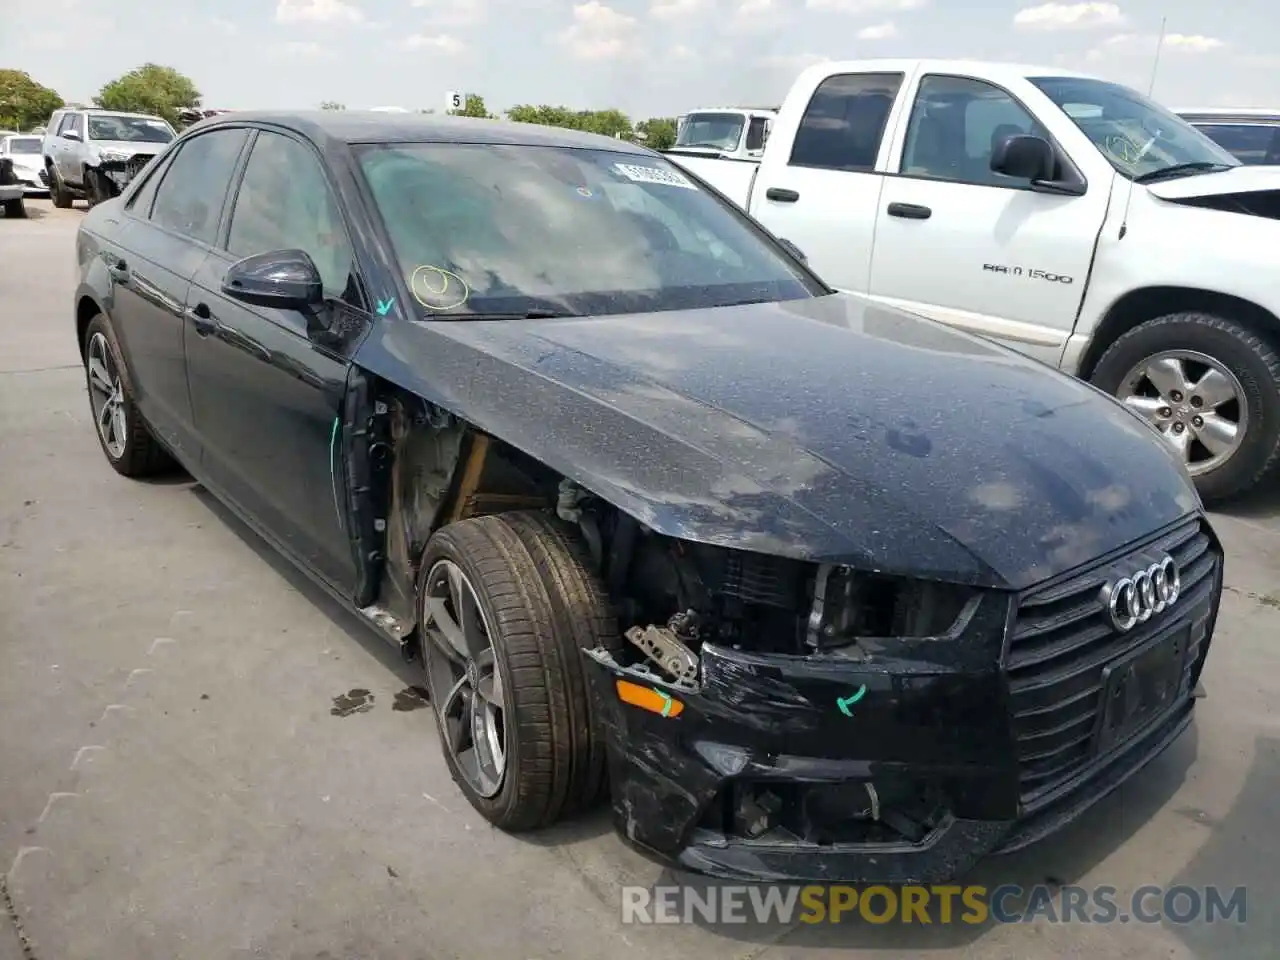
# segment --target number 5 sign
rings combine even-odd
[[[460,110],[465,108],[465,99],[464,94],[457,92],[449,92],[447,95],[447,110]]]

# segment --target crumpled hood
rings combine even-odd
[[[1172,454],[1149,427],[1097,390],[986,340],[848,294],[808,300],[701,310],[546,321],[434,322],[388,325],[363,346],[357,362],[414,389],[567,475],[663,533],[728,546],[949,580],[1021,588],[1115,550],[1199,508],[1198,497]]]
[[[100,151],[119,152],[131,155],[137,154],[156,155],[168,145],[164,143],[156,143],[133,141],[113,141],[91,140],[90,145]]]
[[[1182,200],[1205,197],[1280,190],[1280,166],[1241,165],[1225,171],[1205,173],[1146,184],[1146,189],[1155,196],[1169,200]]]

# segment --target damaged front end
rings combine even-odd
[[[117,196],[126,188],[131,181],[141,173],[154,157],[154,153],[130,153],[123,151],[103,151],[99,156],[98,163],[94,169],[97,192],[105,197]]]
[[[641,851],[682,869],[737,880],[939,883],[962,874],[985,854],[1029,843],[1069,821],[1160,752],[1185,727],[1220,588],[1217,548],[1196,523],[1164,536],[1196,586],[1175,626],[1191,631],[1180,686],[1158,718],[1118,748],[1099,747],[1094,724],[1108,658],[1151,638],[1110,636],[1097,624],[1096,579],[1057,579],[1024,595],[890,576],[676,541],[634,529],[630,567],[620,572],[617,547],[605,559],[615,596],[629,596],[620,612],[629,644],[621,656],[600,649],[584,651],[599,728],[608,745],[613,815],[619,832]],[[1020,636],[1034,653],[1019,661],[1010,646]],[[675,611],[662,622],[644,622],[658,608]]]

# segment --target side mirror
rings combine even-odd
[[[303,310],[323,302],[323,285],[316,266],[307,253],[296,248],[252,255],[231,265],[223,277],[222,292],[229,297],[249,304],[285,310]]]
[[[1055,161],[1053,149],[1047,140],[1034,135],[1020,134],[1009,136],[999,143],[992,155],[990,166],[993,171],[1007,176],[1034,181],[1051,181],[1054,176]]]
[[[74,129],[70,129],[62,133],[62,137],[66,139],[79,142],[82,138],[79,132]]]
[[[807,263],[807,258],[800,248],[791,241],[781,237],[778,242],[794,257],[803,263]]]

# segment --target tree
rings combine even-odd
[[[677,135],[676,122],[674,118],[653,118],[639,122],[636,126],[636,130],[645,145],[655,150],[667,150],[674,146]]]
[[[201,95],[191,79],[170,67],[147,63],[104,85],[95,100],[96,105],[107,109],[145,113],[160,116],[172,124],[179,125],[181,110],[201,107]]]
[[[320,104],[320,110],[331,111],[338,111],[345,110],[346,106],[343,104],[335,101],[325,101]]]
[[[465,94],[465,106],[461,109],[448,111],[449,115],[493,119],[497,118],[488,112],[484,99],[480,95]]]
[[[46,124],[54,110],[61,108],[65,103],[57,92],[36,82],[27,73],[14,69],[0,69],[0,128],[11,129],[21,131]]]

